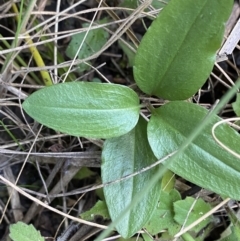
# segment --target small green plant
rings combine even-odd
[[[106,43],[109,36],[109,33],[105,30],[101,28],[93,30],[90,30],[86,36],[86,32],[82,32],[73,36],[69,45],[67,49],[66,50],[66,55],[73,60],[77,52],[78,53],[77,55],[79,59],[83,59],[88,57],[94,54],[100,50],[104,45]],[[90,69],[90,65],[88,65],[84,63],[83,63],[79,65],[78,71],[81,72],[85,71]],[[82,27],[85,28],[89,27],[89,23],[85,23]],[[102,24],[106,22],[106,19],[101,20],[98,24]],[[79,52],[79,43],[82,43],[83,41],[83,43]]]
[[[156,109],[150,106],[151,117],[149,122],[139,116],[141,109],[145,105],[140,105],[138,95],[131,89],[122,85],[78,82],[65,83],[47,87],[32,94],[23,104],[24,110],[37,121],[53,129],[76,136],[106,139],[103,149],[101,170],[103,183],[111,182],[142,170],[159,160],[164,159],[163,165],[178,175],[202,187],[213,191],[221,195],[240,200],[240,160],[221,148],[214,140],[211,133],[213,125],[222,119],[215,115],[205,126],[204,130],[187,146],[183,153],[178,154],[178,150],[194,131],[203,121],[209,113],[205,108],[186,100],[195,94],[204,83],[209,75],[215,62],[215,54],[221,43],[223,37],[224,25],[231,11],[233,1],[227,0],[191,0],[171,0],[152,24],[143,38],[135,56],[134,75],[137,86],[146,94],[163,98],[171,101]],[[184,223],[193,203],[192,199],[181,200],[179,195],[173,187],[166,191],[157,183],[144,190],[143,188],[159,170],[166,170],[160,165],[133,177],[104,187],[105,198],[110,217],[113,221],[118,220],[115,226],[118,232],[125,238],[129,238],[144,226],[152,235],[164,228],[168,229],[168,236],[172,238]],[[215,133],[218,139],[234,151],[238,153],[240,137],[237,132],[225,124],[218,127]],[[211,208],[199,199],[196,203],[196,208],[188,217],[187,224],[195,220]],[[147,193],[134,206],[126,210],[138,194],[143,192]],[[202,221],[193,231],[198,232],[208,224],[211,220]],[[156,213],[164,216],[161,223],[156,224]],[[165,157],[176,153],[175,161],[169,162]],[[190,236],[185,236],[185,240],[192,240]]]
[[[14,241],[44,241],[44,239],[40,234],[40,232],[35,229],[33,225],[28,225],[22,222],[19,222],[10,226],[10,238]]]

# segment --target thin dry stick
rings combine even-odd
[[[58,15],[60,11],[60,8],[61,0],[57,0],[56,13],[57,13],[55,23],[55,33],[54,50],[54,65],[57,66],[58,60],[57,62],[58,56],[58,52],[57,48],[58,44],[58,40],[57,39],[58,35],[57,32],[58,34],[59,21],[59,17]],[[55,84],[57,83],[58,71],[58,69],[56,68],[54,68],[54,80]]]
[[[135,47],[139,47],[138,46],[140,42],[139,41],[131,30],[132,29],[128,29],[126,32],[126,34],[127,34],[129,38],[135,46]],[[112,10],[106,10],[106,11],[109,15],[110,16],[116,21],[120,20],[120,19],[116,13]],[[105,2],[104,0],[102,3],[103,6],[108,8],[109,7]],[[97,0],[98,4],[100,1],[101,0]]]
[[[80,0],[82,1],[77,1],[76,3],[72,5],[60,12],[59,13],[53,12],[53,16],[51,18],[47,19],[41,23],[40,23],[36,26],[33,27],[33,28],[26,30],[25,34],[30,34],[30,32],[32,32],[38,29],[47,25],[47,23],[54,21],[56,18],[57,17],[58,17],[66,13],[72,9],[76,8],[79,5],[87,1],[85,0]],[[80,13],[74,13],[77,15]],[[89,10],[87,11],[91,11],[93,10]],[[64,19],[60,19],[61,21]],[[85,11],[80,12],[82,13]],[[55,23],[52,24],[54,25]],[[51,26],[52,26],[52,25],[48,25]],[[94,9],[93,11],[95,11]],[[71,15],[73,15],[72,13]],[[70,17],[70,14],[69,15]]]
[[[185,228],[174,236],[176,238],[180,237],[180,236],[188,231],[200,223],[205,219],[207,218],[220,208],[226,204],[226,203],[232,199],[228,198],[224,200],[210,211],[202,216],[202,217],[197,220],[187,227]]]
[[[23,210],[21,208],[22,206],[20,200],[20,196],[18,192],[17,192],[13,189],[11,187],[7,187],[9,195],[11,195],[11,205],[13,218],[15,222],[21,221],[24,215],[23,214]],[[15,177],[12,171],[11,167],[8,167],[3,170],[3,175],[7,178],[12,182],[15,182]]]
[[[72,220],[77,222],[92,226],[97,227],[104,229],[107,229],[107,226],[102,225],[95,223],[89,222],[82,219],[71,216],[56,209],[48,205],[36,198],[30,195],[22,190],[14,184],[10,182],[2,176],[0,174],[0,180],[2,180],[5,184],[10,186],[17,191],[26,197],[44,207],[56,213]]]
[[[181,228],[180,233],[183,229],[184,231],[184,226],[185,226],[187,221],[188,221],[189,216],[191,213],[196,203],[199,198],[200,192],[199,192],[197,196],[194,200],[194,201],[188,211],[187,215]]]
[[[107,83],[112,83],[98,70],[99,69],[95,67],[86,62],[87,65],[89,66],[101,76]],[[102,65],[103,65],[103,64],[102,63]]]
[[[219,55],[228,55],[232,54],[232,53],[240,39],[240,20],[238,20],[238,21],[233,29],[231,33],[228,37],[224,45],[219,53]]]
[[[215,63],[215,65],[227,79],[231,84],[233,87],[235,84],[234,82],[228,75],[221,67],[218,63]]]
[[[109,40],[104,46],[102,49],[102,53],[104,51],[110,46],[126,32],[133,23],[139,16],[146,7],[150,5],[152,1],[151,0],[147,0],[142,4],[127,18],[126,17],[126,21],[122,24],[120,26],[112,36]]]
[[[224,149],[228,152],[232,154],[234,156],[240,159],[240,154],[239,154],[232,150],[221,142],[216,136],[215,134],[215,130],[217,127],[218,126],[225,123],[232,121],[239,121],[240,119],[240,117],[233,117],[235,118],[230,118],[223,120],[220,121],[214,124],[214,126],[212,128],[212,135],[216,142]]]
[[[33,16],[34,15],[52,15],[54,16],[42,22],[30,29],[26,30],[25,34],[29,34],[34,31],[37,31],[38,28],[45,27],[49,28],[55,24],[54,20],[56,16],[60,17],[64,16],[64,17],[59,19],[59,21],[62,21],[69,17],[73,17],[86,21],[88,20],[78,16],[90,13],[97,11],[113,11],[113,10],[117,11],[119,10],[133,12],[133,9],[129,8],[119,7],[106,7],[94,8],[83,10],[79,12],[68,14],[70,13],[65,13],[67,12],[76,7],[76,6],[81,4],[83,2],[77,2],[77,3],[58,13],[57,13],[53,11],[43,11],[45,12],[37,11],[32,11]],[[156,13],[156,11],[151,11],[149,12],[145,12],[142,14],[146,16],[153,17]],[[123,21],[125,21],[121,19],[114,21],[114,23],[119,23]],[[11,40],[14,38],[10,37],[6,37],[5,39],[7,40]],[[70,32],[68,31],[61,31],[61,33]],[[49,24],[48,25],[49,22],[53,22]],[[47,36],[46,34],[43,36]],[[151,4],[146,3],[149,5]],[[36,36],[36,35],[37,34],[33,35]]]
[[[50,139],[51,140],[55,138],[63,137],[65,136],[69,136],[66,134],[56,134],[58,135],[54,135],[43,137],[41,137],[37,139],[36,142],[39,141],[45,141]],[[18,146],[18,144],[16,143],[12,143],[10,144],[2,145],[0,148],[0,153],[7,153],[7,152],[11,153],[12,151],[5,150],[12,147]],[[34,141],[36,141],[32,139],[29,140],[23,141],[19,141],[19,144],[24,145],[24,144],[28,144]],[[21,154],[20,152],[19,154]]]
[[[231,86],[229,85],[215,74],[212,72],[211,75],[212,76],[217,80],[223,85],[229,89],[231,89]]]
[[[29,156],[34,146],[35,142],[31,145],[29,152],[24,161],[22,166],[16,179],[15,184],[16,185],[19,180],[21,174],[27,162]],[[11,199],[12,194],[10,194],[10,195],[3,211],[0,221],[1,224],[2,222],[2,221],[8,206]],[[39,134],[40,134],[42,127],[43,126],[41,126],[38,133],[37,134],[35,140],[37,139]]]
[[[32,15],[52,15],[56,18],[56,15],[63,16],[65,16],[58,20],[60,21],[59,22],[71,17],[72,18],[74,17],[82,21],[87,22],[92,22],[87,19],[78,15],[82,14],[81,15],[94,12],[99,8],[93,8],[79,12],[69,14],[67,13],[65,14],[66,9],[58,14],[55,13],[57,12],[46,11],[42,12],[32,11]],[[62,36],[61,38],[73,35],[78,33],[80,32],[84,32],[86,31],[88,27],[84,28],[78,28],[76,29],[59,31],[58,34],[69,34]],[[34,28],[39,28],[44,26],[44,29],[48,29],[56,23],[54,22],[48,25],[45,23],[50,21],[45,21],[43,22],[42,22],[32,29],[28,30],[23,34],[26,34],[31,32],[36,29]],[[108,23],[98,25],[98,27],[96,26],[93,28],[100,28],[109,26],[113,24],[119,24],[127,20],[125,19],[119,19],[119,20],[111,22],[112,21],[106,22]],[[43,31],[41,30],[36,33],[32,36],[31,36],[34,40],[34,38],[53,36],[54,33],[50,32],[51,33],[40,33]],[[111,9],[118,10],[126,10],[133,11],[132,9],[124,8],[119,8],[113,7],[115,8],[107,7],[109,8],[101,7],[99,10],[103,11]],[[10,49],[1,50],[0,53],[5,53],[5,54],[13,51],[14,50],[18,50],[23,48],[17,47]],[[14,37],[3,37],[5,38],[0,38],[1,41],[1,39],[8,40],[14,40]],[[37,43],[37,45],[42,45],[46,43],[46,40]],[[149,16],[154,17],[149,13],[145,13],[144,11],[143,16]],[[21,35],[19,37],[20,41],[21,40],[25,39],[25,37]],[[52,41],[56,40],[55,38],[51,39],[49,40]],[[57,37],[58,41],[61,37]]]
[[[39,41],[33,44],[29,44],[28,46],[21,46],[9,49],[1,50],[0,53],[2,55],[7,53],[19,50],[20,51],[29,47],[30,46],[36,46],[51,42],[56,40],[56,38],[51,38],[53,39],[48,39],[43,41]],[[41,27],[46,25],[50,20],[54,20],[56,16],[56,13],[57,12],[42,12],[44,13],[33,11],[32,14],[46,14],[48,13],[55,16],[41,23],[29,30],[28,30],[23,34],[28,34],[34,30]],[[87,30],[87,28],[81,28],[80,31],[78,29],[69,31],[63,31],[60,33],[68,33],[65,35],[57,37],[57,40],[71,36],[80,32],[88,31]],[[92,29],[94,29],[102,27],[106,27],[115,23],[117,24],[123,22],[128,22],[129,16],[128,18],[119,20],[120,21],[115,21],[112,23],[101,24],[101,26],[92,26]],[[75,16],[78,17],[78,18],[83,19],[75,15],[78,15],[80,14],[79,12],[71,14],[65,14],[65,12],[70,10],[70,8],[68,8],[58,14],[57,15],[66,15],[67,17],[58,20],[61,21],[67,18]],[[30,38],[34,38],[36,37],[53,35],[52,33],[46,34],[42,34],[38,32]],[[89,10],[81,11],[81,14],[87,13],[89,12],[93,12],[99,9],[94,8]],[[152,13],[141,12],[140,15],[145,16],[149,16],[154,17],[150,14]],[[33,70],[44,70],[48,69],[47,67],[43,68],[35,67],[37,68],[30,68]],[[126,8],[122,8],[118,7],[120,8],[114,8],[115,9],[132,11],[132,9]],[[98,10],[104,11],[104,10],[113,9],[113,8],[106,8],[102,7]],[[11,37],[6,37],[3,39],[8,40],[12,40],[15,38]],[[25,39],[25,37],[20,35],[18,39]],[[145,7],[147,7],[149,0],[145,3],[144,2]],[[48,27],[48,28],[55,24],[54,22],[46,27]],[[72,9],[75,5],[77,4],[75,4],[71,6]],[[80,5],[80,2],[76,3]],[[70,65],[64,65],[66,66],[64,67],[68,66]],[[83,20],[87,21],[86,19]]]
[[[72,195],[74,195],[84,193],[98,189],[110,185],[126,180],[140,174],[149,170],[170,158],[173,155],[178,151],[175,151],[171,153],[163,158],[152,164],[147,167],[143,168],[142,169],[131,174],[126,175],[121,178],[111,181],[98,185],[88,188],[82,188],[81,190],[69,192],[64,193],[65,196]],[[58,194],[56,195],[49,195],[50,198],[60,197],[64,194]],[[43,194],[39,194],[39,196],[44,197],[46,197],[47,196]],[[25,190],[30,193],[32,193],[32,191],[24,189]],[[23,190],[22,188],[21,190]]]
[[[61,162],[57,162],[50,174],[47,178],[46,183],[46,188],[42,187],[38,192],[40,193],[44,193],[45,189],[48,188],[57,174],[62,166],[62,164]],[[26,223],[29,223],[36,214],[36,210],[38,209],[38,204],[34,202],[33,202],[25,215],[22,221]],[[48,198],[48,193],[47,192],[47,198],[50,204],[49,196]]]
[[[125,32],[132,24],[142,13],[142,12],[151,2],[151,0],[147,0],[134,11],[125,21],[116,31],[109,40],[103,47],[101,50],[95,53],[91,56],[84,59],[78,60],[75,61],[74,65],[80,64],[82,63],[98,57],[98,56],[110,46],[118,39],[122,36],[121,35],[125,33]],[[73,61],[67,61],[63,63],[58,65],[59,66],[53,66],[58,68],[67,67],[71,65],[72,65]],[[31,71],[36,71],[51,68],[46,66],[46,67],[42,68],[36,67],[38,68],[31,68]],[[45,43],[53,41],[53,39],[52,39],[44,41],[44,44]],[[0,53],[7,53],[8,50],[3,50],[5,51],[0,51]],[[35,47],[36,46],[43,43],[43,42],[41,43],[35,43]],[[61,39],[65,36],[60,36],[62,37],[58,37],[58,39]],[[90,28],[93,29],[94,29],[94,27]],[[26,70],[27,72],[30,70]],[[70,34],[66,35],[69,36]],[[17,73],[18,71],[14,72]]]
[[[121,238],[121,235],[114,235],[116,236],[112,236],[108,238],[103,239],[102,241],[113,241],[118,239]]]
[[[78,202],[80,202],[80,201],[84,196],[86,194],[82,194],[75,203],[70,209],[68,212],[69,215],[70,213]],[[54,240],[55,238],[56,240],[56,237],[60,229],[60,228],[65,220],[66,220],[66,216],[61,222],[59,225],[59,226],[55,234]]]
[[[68,69],[67,74],[66,74],[64,79],[63,82],[65,82],[73,66],[75,61],[77,58],[79,54],[82,49],[83,45],[84,44],[87,37],[96,17],[102,2],[102,0],[101,0],[98,6],[98,10],[96,11],[95,12],[90,24],[87,30],[79,47],[72,61],[72,63]]]
[[[46,193],[48,199],[47,199],[50,204],[50,199],[48,197],[48,189],[45,181],[42,175],[39,165],[39,164],[36,160],[35,164],[36,162],[36,166],[41,180],[43,184],[44,189]]]

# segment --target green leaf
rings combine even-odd
[[[233,109],[237,116],[240,116],[240,95],[238,92],[236,96],[237,96],[237,97],[235,102],[233,103],[232,104]]]
[[[72,82],[70,83],[64,83],[44,88],[34,93],[24,101],[23,108],[30,116],[40,123],[58,131],[75,136],[80,136],[94,138],[108,138],[122,135],[133,129],[137,122],[139,117],[139,112],[140,108],[138,96],[134,91],[127,87],[113,84],[90,83],[84,82]]]
[[[148,234],[144,233],[143,232],[142,236],[144,240],[145,241],[153,241],[152,236],[151,238]]]
[[[161,187],[162,190],[166,192],[169,192],[174,189],[175,183],[175,174],[169,170],[167,170],[164,174],[162,178]]]
[[[234,230],[236,230],[234,226],[233,227],[232,222],[226,229],[222,234],[221,232],[221,237],[216,241],[239,241],[239,234],[235,232],[237,231]]]
[[[130,8],[134,9],[137,8],[138,4],[137,0],[125,0],[120,2],[122,3],[118,6],[123,7]]]
[[[76,179],[81,180],[86,178],[90,178],[97,175],[97,174],[98,173],[94,172],[87,167],[82,167],[77,173],[74,177],[74,179]]]
[[[196,200],[192,197],[188,197],[184,200],[180,200],[174,203],[174,210],[175,214],[174,219],[179,224],[187,226],[191,224],[195,221],[202,217],[204,214],[211,210],[211,206],[208,204],[203,201],[205,200],[200,199]],[[201,230],[211,221],[211,217],[208,217],[192,229],[194,231],[197,233]]]
[[[236,214],[233,210],[228,207],[226,207],[226,210],[230,219],[231,222],[229,226],[221,233],[221,238],[217,241],[236,241],[240,240],[240,224],[239,220],[240,214],[239,209]]]
[[[102,156],[102,167],[101,165],[102,179],[103,183],[113,181],[119,179],[124,176],[131,174],[155,162],[156,160],[147,141],[146,122],[143,118],[140,118],[136,127],[128,133],[120,137],[109,139],[105,141]],[[148,182],[155,173],[158,168],[153,168],[148,171],[142,173],[132,178],[106,186],[104,188],[104,193],[106,201],[111,218],[113,221],[117,218],[122,215],[122,211],[130,204],[135,196],[140,192],[144,192],[143,188],[144,184]],[[147,221],[149,220],[157,206],[160,190],[160,184],[157,184],[151,189],[145,197],[141,200],[130,210],[127,213],[116,226],[117,231],[125,238],[129,238],[142,228]]]
[[[117,241],[142,241],[144,240],[140,237],[132,237],[134,238],[123,239],[125,238],[121,238],[114,240]],[[151,241],[152,241],[152,240],[151,239]]]
[[[155,8],[155,9],[159,9],[165,7],[168,3],[169,2],[171,1],[169,0],[153,0],[151,4],[151,6]]]
[[[139,46],[135,59],[134,74],[136,82],[140,89],[147,94],[156,96],[171,100],[182,100],[191,97],[204,83],[208,77],[214,65],[216,52],[220,46],[222,41],[224,30],[224,24],[228,18],[232,8],[233,0],[195,0],[193,5],[193,0],[171,0],[148,29]]]
[[[227,206],[226,209],[228,215],[232,224],[234,224],[234,226],[238,231],[238,235],[240,235],[240,211],[238,210],[236,214],[232,209]],[[239,237],[240,239],[240,236]]]
[[[240,200],[240,191],[239,187],[240,179],[240,160],[221,148],[215,141],[212,136],[211,131],[212,126],[222,118],[215,116],[201,133],[185,150],[183,154],[177,156],[174,161],[169,164],[168,168],[185,179],[202,187],[223,195],[228,196],[234,199]],[[177,150],[188,137],[207,115],[208,111],[203,107],[187,102],[176,101],[168,103],[154,111],[148,125],[148,139],[151,147],[158,160]],[[239,153],[239,148],[240,138],[237,132],[230,128],[226,123],[217,127],[215,133],[218,139],[234,151]]]
[[[105,202],[106,201],[101,201],[99,200],[90,210],[83,213],[80,216],[82,219],[90,221],[93,221],[96,216],[100,216],[104,218],[102,219],[110,219],[110,218],[107,206]]]
[[[146,230],[152,235],[158,234],[160,232],[165,229],[168,229],[168,231],[172,236],[174,235],[180,230],[181,226],[174,221],[174,216],[173,203],[181,199],[181,197],[177,190],[174,189],[170,192],[161,191],[160,198],[158,205],[157,204],[157,209],[155,210],[153,215],[149,221],[145,226]]]
[[[10,225],[10,235],[9,233],[10,238],[14,241],[44,241],[44,239],[41,235],[39,231],[38,232],[32,224],[28,225],[22,222],[17,222],[16,224]]]
[[[108,32],[102,28],[100,28],[96,29],[90,30],[85,39],[86,31],[73,35],[71,40],[66,50],[66,54],[69,58],[73,59],[82,43],[83,40],[84,42],[80,51],[78,54],[78,59],[83,59],[88,57],[94,54],[100,50],[105,44],[106,43],[109,36]],[[84,63],[80,64],[78,71],[82,72],[90,69],[90,66]],[[87,28],[89,26],[88,22],[81,25],[83,28]],[[104,23],[106,23],[106,19],[104,19],[99,22],[99,24]]]

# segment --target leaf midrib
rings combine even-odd
[[[188,32],[186,34],[184,39],[183,37],[183,40],[179,46],[180,47],[176,49],[176,53],[171,60],[168,65],[165,72],[164,73],[161,78],[163,81],[165,78],[165,77],[170,70],[171,70],[173,63],[177,57],[179,55],[177,54],[182,47],[184,43],[185,43],[188,38],[187,37],[190,33],[192,29],[196,22],[196,21],[201,13],[204,9],[206,4],[207,4],[207,1],[205,1],[205,3],[200,11],[198,15],[196,15],[196,17],[192,24],[191,23],[191,27],[190,27]],[[157,88],[158,90],[161,85],[161,81],[156,81],[156,84],[154,89],[153,90],[153,94],[155,89],[156,90]]]

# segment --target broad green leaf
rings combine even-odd
[[[147,140],[147,126],[146,121],[141,117],[136,127],[128,133],[120,137],[109,139],[105,141],[102,156],[102,163],[101,170],[103,183],[105,183],[116,180],[140,170],[143,168],[148,166],[156,161],[156,159],[153,154]],[[104,192],[105,198],[111,218],[113,221],[117,218],[122,215],[122,211],[129,205],[137,194],[146,191],[141,188],[149,181],[156,171],[156,168],[153,168],[148,171],[142,173],[132,178],[106,186],[104,188]],[[125,238],[129,238],[142,228],[146,222],[150,219],[156,207],[160,192],[160,184],[154,186],[143,199],[138,202],[121,220],[116,227],[117,231]]]
[[[182,100],[191,97],[204,83],[208,77],[214,65],[216,52],[220,46],[223,38],[224,28],[224,24],[228,18],[232,8],[233,0],[194,0],[171,0],[165,8],[161,12],[155,21],[154,21],[141,41],[135,59],[134,74],[136,83],[143,92],[170,100]]]
[[[137,122],[139,117],[139,112],[140,108],[138,96],[133,90],[124,86],[112,84],[91,83],[83,82],[70,82],[47,87],[35,92],[23,102],[23,109],[38,122],[51,128],[74,136],[80,136],[94,138],[108,138],[122,135],[133,129]]]
[[[173,203],[181,199],[181,197],[177,190],[174,189],[170,192],[161,191],[160,198],[159,202],[157,206],[157,209],[155,210],[153,215],[149,221],[145,226],[146,230],[152,235],[154,235],[160,232],[165,229],[167,229],[169,233],[173,236],[174,235],[180,230],[181,226],[177,223],[174,220],[174,216]]]
[[[196,200],[192,197],[188,197],[184,200],[180,200],[176,202],[174,202],[174,211],[175,215],[174,216],[174,220],[178,223],[182,225],[188,226],[189,225],[200,218],[206,213],[211,210],[211,208],[210,204],[205,203],[204,200],[200,199]],[[197,233],[201,230],[210,222],[212,218],[210,216],[194,227],[192,230]]]
[[[39,231],[38,232],[32,224],[28,225],[22,222],[17,222],[16,224],[10,225],[10,235],[9,233],[10,238],[14,241],[44,241],[44,239],[41,235]]]
[[[240,94],[239,93],[235,96],[237,96],[237,98],[235,102],[233,103],[232,104],[234,111],[238,117],[239,115],[240,117]]]
[[[75,56],[78,50],[82,43],[82,47],[78,54],[78,59],[83,59],[89,57],[100,50],[105,44],[108,40],[109,34],[107,31],[102,28],[100,28],[96,29],[90,30],[86,37],[86,31],[73,35],[71,40],[66,50],[66,54],[69,58],[73,59]],[[82,72],[90,69],[90,66],[84,63],[80,64],[78,71]],[[82,25],[83,28],[87,28],[90,24],[86,23]],[[106,19],[99,21],[99,24],[104,23],[106,23]]]
[[[107,206],[105,202],[106,201],[101,201],[99,200],[90,210],[85,212],[80,215],[81,218],[85,220],[92,221],[94,220],[96,216],[100,216],[104,219],[110,219],[110,218]]]
[[[240,179],[240,160],[227,152],[216,143],[211,134],[211,129],[214,124],[222,119],[215,116],[202,132],[185,150],[183,154],[177,156],[176,160],[168,165],[168,168],[180,176],[200,186],[218,193],[235,199],[240,200],[240,191],[239,187]],[[177,150],[188,137],[207,115],[208,111],[203,107],[187,102],[176,101],[170,102],[159,108],[154,110],[148,125],[148,139],[151,147],[158,160]],[[240,138],[237,132],[230,128],[226,123],[217,127],[215,133],[218,139],[234,151],[239,153]]]

